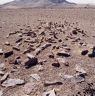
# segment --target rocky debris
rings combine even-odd
[[[38,81],[40,81],[41,78],[40,77],[38,74],[31,74],[30,77],[31,77],[35,80]]]
[[[11,51],[4,52],[4,58],[7,58],[11,56],[12,54],[13,56],[13,50],[9,50]]]
[[[4,53],[2,49],[0,49],[0,55],[2,55]]]
[[[57,85],[62,85],[63,83],[59,81],[55,80],[56,81],[45,81],[44,84],[45,88],[46,86]]]
[[[25,68],[29,68],[38,64],[38,60],[35,56],[28,53],[27,54],[28,59],[25,61]]]
[[[34,95],[39,95],[35,93],[38,91],[41,93],[39,90],[40,89],[41,90],[38,86],[44,85],[43,88],[53,88],[51,87],[56,86],[58,87],[59,85],[64,86],[62,81],[58,79],[57,80],[47,81],[45,77],[39,77],[43,75],[43,76],[48,75],[45,73],[48,73],[52,75],[52,73],[52,72],[56,70],[57,73],[60,72],[61,70],[63,74],[69,72],[69,68],[71,73],[71,74],[74,72],[72,71],[76,71],[77,72],[72,75],[62,75],[61,74],[60,78],[66,80],[69,86],[69,82],[70,84],[83,83],[81,82],[86,83],[85,80],[85,76],[87,76],[87,72],[79,65],[76,65],[75,69],[73,70],[73,66],[75,63],[73,64],[72,63],[72,59],[70,63],[68,61],[73,58],[75,60],[80,58],[73,54],[72,50],[76,50],[72,48],[75,47],[80,47],[82,50],[81,55],[85,56],[87,53],[89,57],[95,57],[95,50],[94,46],[92,49],[93,49],[91,54],[88,54],[88,52],[90,50],[83,50],[83,47],[85,47],[87,43],[86,43],[84,38],[81,37],[87,36],[85,33],[85,31],[80,29],[81,28],[74,28],[73,25],[71,29],[69,24],[69,27],[68,25],[68,21],[66,25],[64,24],[61,25],[61,24],[50,22],[46,24],[46,22],[41,22],[44,24],[41,24],[32,30],[30,26],[26,26],[28,27],[20,30],[21,31],[16,31],[9,34],[10,40],[11,36],[10,35],[13,35],[12,38],[15,36],[18,36],[19,38],[16,37],[14,41],[15,44],[12,43],[6,42],[5,43],[9,48],[12,47],[12,50],[5,52],[4,53],[2,49],[0,49],[0,54],[4,54],[4,58],[1,56],[3,58],[1,61],[2,62],[3,59],[5,59],[5,62],[0,64],[0,77],[1,87],[13,87],[17,85],[22,85],[23,90],[22,90],[24,94],[27,94],[24,96],[29,96],[33,94]],[[14,79],[8,78],[10,74],[6,73],[7,71],[8,70],[4,70],[5,66],[5,64],[7,65],[6,67],[12,73],[10,73],[13,78],[14,78],[15,75],[19,75],[21,71],[21,73],[20,78],[23,72],[22,69],[26,71],[23,73],[27,81],[27,83],[25,83],[25,81],[21,79]],[[46,93],[45,91],[43,94],[43,96],[56,96],[55,90],[54,89]],[[47,55],[44,57],[45,52],[46,52],[49,46],[50,50],[48,52],[48,57],[46,57]],[[27,57],[28,58],[24,60],[24,62],[22,62],[22,61],[24,58],[25,54]],[[32,67],[34,65],[33,70],[27,70],[27,69]],[[30,75],[29,72],[37,72]],[[22,64],[24,63],[25,69],[22,66]],[[50,70],[47,69],[45,68],[50,67],[51,67]],[[69,57],[72,56],[69,60],[66,57]],[[27,76],[29,75],[29,80],[27,80]],[[53,66],[48,66],[48,63],[52,65]],[[67,68],[66,72],[65,72],[64,68]],[[43,60],[39,62],[38,61],[39,59]],[[52,70],[51,70],[53,68],[57,68],[54,70]],[[42,79],[45,79],[44,81],[43,83]],[[8,46],[11,44],[10,43],[14,45]],[[69,66],[69,63],[70,64],[72,65]],[[13,68],[11,71],[11,67]],[[66,65],[63,67],[61,66]],[[43,52],[42,53],[42,54],[39,53]],[[51,71],[51,73],[48,71]],[[53,76],[49,77],[52,78],[52,77]],[[64,84],[66,84],[65,81]],[[7,59],[6,59],[5,58],[9,58]],[[20,65],[15,65],[18,64]]]
[[[0,80],[1,84],[2,83],[8,78],[9,74],[10,73],[8,73],[4,74],[4,75]]]
[[[86,50],[83,50],[81,53],[81,55],[88,55],[86,54],[90,51]]]
[[[41,46],[35,50],[36,55],[37,55],[43,50],[52,45],[50,44],[45,44]]]
[[[67,52],[63,50],[61,51],[60,51],[56,54],[59,56],[66,57],[70,57],[70,54]]]
[[[11,78],[7,80],[2,83],[2,86],[7,87],[13,87],[17,85],[21,85],[25,83],[25,81],[20,79],[11,79]]]
[[[42,96],[56,96],[56,93],[54,89],[47,92],[44,92]]]
[[[52,63],[52,66],[56,67],[60,67],[60,63],[56,62],[57,63]]]

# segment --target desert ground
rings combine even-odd
[[[0,96],[95,96],[95,9],[89,8],[70,8],[56,9],[58,8],[52,9],[42,9],[34,8],[36,9],[29,8],[25,9],[23,8],[21,9],[0,9]]]

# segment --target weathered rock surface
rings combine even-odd
[[[17,85],[21,85],[25,83],[25,81],[20,79],[11,79],[11,78],[7,80],[2,83],[2,86],[7,87],[13,87]]]

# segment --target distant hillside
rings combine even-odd
[[[71,6],[76,4],[72,3],[71,3],[65,0],[14,0],[14,1],[7,3],[1,6],[4,8],[21,8],[25,7],[23,8],[28,7],[59,7],[70,6],[71,4]]]

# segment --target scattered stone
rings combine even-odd
[[[87,74],[85,70],[82,68],[80,67],[82,66],[76,65],[76,71],[85,75]]]
[[[53,90],[46,92],[44,92],[42,96],[56,96],[56,93],[54,89]]]
[[[77,35],[79,33],[75,30],[74,30],[71,32],[75,35]]]
[[[92,58],[95,57],[95,48],[94,46],[91,54],[88,54],[88,57]]]
[[[68,81],[75,83],[80,83],[85,81],[85,78],[83,77],[79,74],[75,74],[74,76],[72,75],[64,75],[64,79],[66,80],[70,80]]]
[[[8,78],[9,74],[10,73],[6,73],[0,80],[1,84],[2,83]]]
[[[11,78],[7,80],[2,83],[2,86],[7,87],[13,87],[17,85],[21,85],[25,83],[25,81],[20,79],[11,79]]]
[[[35,56],[28,53],[27,52],[27,56],[28,58],[25,63],[25,67],[28,68],[29,68],[38,64],[38,60]]]
[[[59,81],[50,81],[52,82],[48,81],[45,81],[44,84],[45,88],[46,86],[57,85],[62,85],[63,83]]]
[[[4,57],[7,58],[11,56],[12,54],[13,56],[13,51],[8,51],[4,53]]]
[[[53,54],[49,54],[49,58],[50,58],[54,59],[54,55]]]
[[[30,59],[36,58],[35,57],[35,56],[31,54],[27,53],[26,56]]]
[[[11,44],[9,42],[5,42],[5,45],[9,46]]]
[[[2,55],[4,53],[2,49],[0,49],[0,55]]]
[[[31,77],[37,81],[40,81],[40,76],[37,74],[31,74],[30,77]]]
[[[6,38],[10,37],[9,36],[9,35],[10,34],[6,35]]]
[[[21,42],[23,39],[24,38],[20,38],[15,42],[17,43]]]
[[[52,66],[56,67],[60,67],[60,63],[56,62],[57,63],[52,63]]]
[[[72,79],[74,77],[71,75],[64,75],[64,79]]]
[[[22,33],[20,33],[16,34],[20,37],[22,37]]]
[[[88,50],[83,50],[81,53],[81,55],[86,55],[88,52]]]
[[[18,47],[14,46],[13,45],[13,50],[20,51],[20,49]]]
[[[38,40],[34,38],[31,39],[33,40],[24,40],[24,42],[30,43],[34,43],[38,42]]]
[[[70,54],[66,52],[64,50],[59,52],[56,54],[59,56],[67,57],[70,57]]]
[[[35,51],[36,55],[37,55],[43,50],[52,45],[50,44],[46,44],[42,45],[39,49],[38,47]]]
[[[1,76],[5,74],[3,71],[0,71],[0,74]]]

